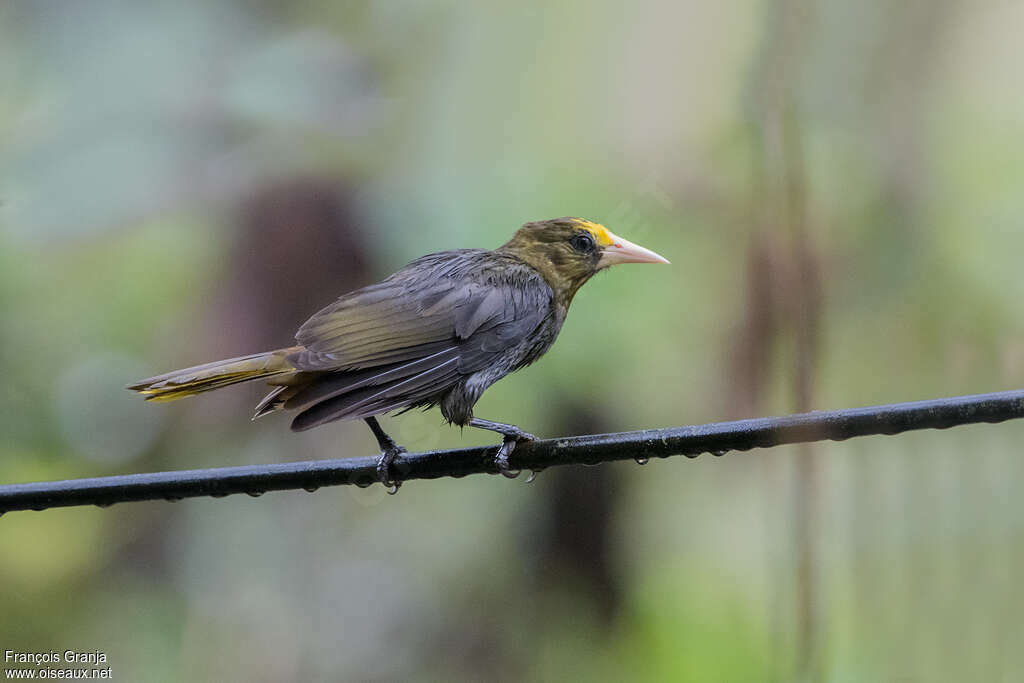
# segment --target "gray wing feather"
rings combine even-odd
[[[314,404],[300,413],[292,422],[292,430],[301,431],[339,419],[359,419],[403,408],[435,395],[451,385],[458,375],[457,358],[452,358],[434,367],[402,380],[389,382],[383,386],[367,386],[354,390],[350,390]]]
[[[378,386],[404,380],[410,376],[419,374],[457,357],[457,349],[453,346],[449,346],[442,351],[409,361],[352,372],[333,373],[295,393],[283,406],[287,409],[302,409],[336,396],[369,386]]]
[[[345,296],[313,316],[295,336],[305,349],[288,359],[300,370],[324,373],[316,381],[292,394],[283,405],[300,410],[291,427],[300,431],[334,420],[366,417],[416,405],[428,405],[470,375],[497,363],[508,365],[502,375],[535,359],[523,354],[509,362],[503,355],[527,340],[551,313],[552,299],[550,289],[533,270],[518,262],[500,271],[489,271],[484,251],[462,251],[425,257],[381,283]]]

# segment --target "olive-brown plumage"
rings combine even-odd
[[[621,262],[668,262],[660,256],[617,237],[602,226],[579,218],[563,218],[524,224],[509,242],[494,250],[472,249],[441,252],[419,258],[383,281],[346,294],[311,317],[296,333],[297,346],[190,368],[147,379],[130,387],[152,400],[171,400],[245,381],[263,378],[276,388],[258,405],[255,418],[281,410],[296,411],[291,428],[298,431],[341,419],[366,419],[384,451],[379,470],[382,480],[388,480],[387,467],[400,450],[380,428],[374,416],[395,411],[437,405],[449,423],[495,430],[506,436],[498,457],[499,469],[507,473],[507,458],[518,439],[532,438],[514,426],[473,418],[473,407],[485,390],[500,378],[535,361],[550,348],[564,323],[571,301],[580,287],[600,269]]]

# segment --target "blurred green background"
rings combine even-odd
[[[300,322],[344,291],[372,282],[425,252],[499,245],[524,221],[566,215],[589,217],[673,260],[672,267],[621,267],[584,287],[556,346],[542,361],[491,388],[476,411],[544,436],[665,426],[1024,387],[1024,88],[1020,88],[1024,4],[1007,0],[777,0],[722,2],[363,2],[7,1],[0,13],[0,483],[371,454],[375,443],[361,422],[290,435],[285,418],[247,419],[262,388],[243,387],[168,406],[145,405],[123,385],[180,366],[287,345]],[[0,651],[103,650],[117,680],[406,680],[1012,681],[1024,667],[1023,425],[1012,423],[730,455],[546,471],[531,485],[490,477],[410,483],[392,498],[379,487],[15,513],[0,518]],[[494,442],[489,434],[447,428],[437,411],[384,420],[385,428],[412,450]]]

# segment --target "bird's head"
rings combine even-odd
[[[596,273],[610,266],[622,263],[670,263],[667,259],[650,250],[617,236],[602,225],[578,217],[566,217],[525,223],[501,249],[528,263],[540,272],[567,306],[580,287]]]

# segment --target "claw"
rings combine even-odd
[[[500,447],[499,447],[494,460],[498,471],[505,477],[513,479],[517,478],[520,474],[520,470],[511,470],[509,467],[508,457],[514,451],[519,439],[514,435],[506,434]]]
[[[515,449],[519,441],[536,441],[537,437],[518,428],[519,427],[515,427],[503,433],[503,441],[495,456],[495,464],[499,472],[505,477],[515,479],[520,475],[521,470],[511,470],[509,466],[508,458]],[[536,473],[532,473],[527,483],[532,482]]]
[[[394,495],[401,486],[401,482],[390,478],[389,473],[390,467],[398,455],[407,452],[405,448],[395,445],[387,449],[382,452],[377,463],[376,470],[378,481],[387,488],[390,495]]]
[[[519,441],[532,441],[537,440],[536,436],[524,431],[517,426],[473,417],[465,425],[503,434],[503,441],[495,454],[494,462],[497,469],[504,477],[515,478],[520,474],[520,470],[511,470],[508,461],[509,456],[514,450]]]

